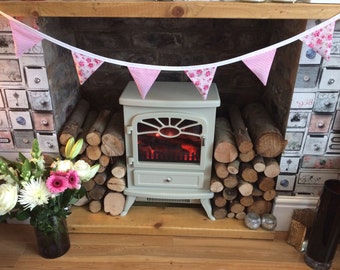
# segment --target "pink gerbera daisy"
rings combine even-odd
[[[46,181],[46,185],[48,189],[51,193],[60,193],[64,191],[68,188],[68,182],[67,173],[63,172],[52,172],[50,176],[48,177]]]
[[[73,189],[79,189],[80,187],[80,179],[76,171],[72,170],[68,172],[68,188]]]

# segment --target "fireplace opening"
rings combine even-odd
[[[132,78],[127,67],[105,63],[81,86],[77,85],[77,77],[70,52],[47,42],[43,42],[46,68],[50,82],[50,90],[57,98],[53,100],[55,116],[59,123],[65,122],[79,99],[83,98],[89,101],[92,109],[99,111],[105,109],[115,112],[124,110],[124,128],[126,148],[124,157],[130,169],[127,176],[128,188],[125,215],[137,197],[144,197],[147,201],[162,200],[177,201],[199,199],[209,214],[210,201],[213,197],[207,179],[211,179],[213,166],[212,154],[214,137],[212,133],[215,127],[207,124],[215,123],[216,117],[226,117],[230,105],[237,105],[241,107],[254,102],[262,103],[282,134],[285,134],[291,104],[301,47],[301,42],[297,41],[277,50],[266,86],[241,62],[218,67],[214,79],[214,85],[220,104],[214,104],[214,114],[206,120],[196,114],[204,114],[210,100],[203,100],[184,72],[161,71],[156,82],[184,83],[191,86],[189,94],[176,101],[176,108],[168,107],[169,101],[175,94],[171,91],[149,103],[152,93],[148,93],[145,100],[138,100],[136,107],[142,110],[130,112],[132,105],[128,99],[121,102],[122,95]],[[107,57],[137,63],[171,66],[181,66],[205,64],[232,58],[257,50],[291,37],[305,30],[306,20],[185,19],[92,18],[50,18],[39,18],[40,29],[50,35],[80,48]],[[195,111],[187,110],[187,102],[192,100],[195,96],[199,98],[200,104]],[[156,114],[153,108],[159,109]],[[169,195],[168,190],[174,191]],[[210,90],[209,95],[215,91]]]

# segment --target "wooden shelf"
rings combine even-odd
[[[127,215],[123,217],[106,215],[104,212],[94,214],[90,213],[86,207],[72,207],[72,213],[68,219],[68,226],[71,233],[108,233],[138,235],[157,235],[206,237],[256,239],[273,240],[275,236],[275,232],[271,231],[267,231],[260,228],[257,230],[251,230],[246,227],[243,220],[229,219],[224,219],[212,221],[207,217],[202,207],[148,206],[133,206]]]
[[[0,10],[12,16],[19,16],[30,15],[48,17],[121,17],[166,18],[235,18],[240,19],[244,18],[263,19],[328,19],[340,13],[340,4],[320,4],[298,3],[248,3],[244,2],[202,1],[158,1],[132,0],[128,1],[124,0],[29,0],[22,1],[14,0],[2,0],[0,4]]]

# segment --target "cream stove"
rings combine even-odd
[[[214,194],[209,190],[211,175],[215,125],[216,109],[220,104],[219,94],[216,85],[212,83],[207,100],[203,99],[193,84],[188,82],[155,82],[144,100],[140,96],[137,88],[134,82],[129,82],[119,99],[119,103],[123,105],[124,115],[125,137],[127,172],[127,187],[124,192],[126,196],[126,201],[122,216],[126,215],[131,207],[137,199],[153,201],[179,202],[183,200],[198,200],[202,205],[208,217],[213,221],[212,209],[210,200]]]

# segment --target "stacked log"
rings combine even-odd
[[[125,197],[123,194],[126,184],[126,168],[124,159],[123,120],[122,112],[117,112],[113,113],[109,110],[104,109],[99,111],[95,110],[91,110],[88,102],[84,100],[80,100],[76,106],[69,119],[65,124],[59,136],[60,150],[61,155],[63,155],[66,144],[69,138],[73,137],[78,139],[82,138],[84,143],[78,158],[84,160],[91,166],[96,163],[100,163],[100,168],[95,176],[84,184],[86,191],[86,199],[83,200],[84,204],[88,203],[88,208],[91,213],[97,213],[103,211],[108,214],[116,216],[122,212],[125,201]]]
[[[272,202],[276,195],[275,186],[275,178],[280,174],[280,168],[277,159],[284,150],[286,142],[270,117],[261,104],[255,103],[246,105],[242,110],[237,105],[231,105],[228,109],[228,113],[226,117],[219,117],[216,122],[216,129],[215,136],[213,174],[211,181],[211,191],[215,193],[212,200],[213,208],[213,214],[217,219],[228,218],[244,219],[247,212],[255,212],[261,215],[270,212],[272,208]]]

